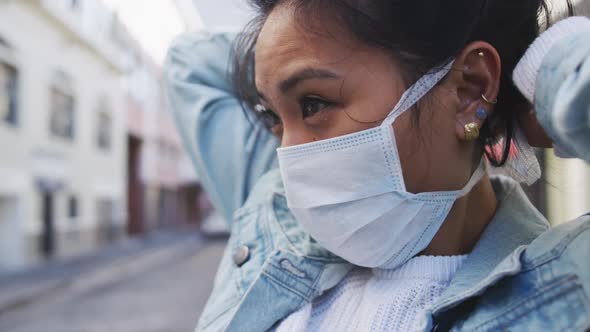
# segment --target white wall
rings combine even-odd
[[[124,219],[122,210],[126,204],[126,126],[127,106],[120,73],[109,62],[69,33],[41,8],[24,1],[14,1],[0,4],[0,34],[14,46],[14,56],[20,74],[19,123],[14,129],[0,122],[0,191],[16,190],[23,207],[22,222],[26,234],[38,234],[41,229],[41,197],[35,182],[39,176],[53,177],[65,183],[65,188],[58,193],[55,209],[58,232],[76,228],[96,228],[96,201],[101,198],[109,198],[116,201],[121,211],[116,212]],[[50,100],[49,90],[52,74],[55,69],[61,69],[72,77],[76,102],[74,139],[69,141],[52,136],[49,130]],[[98,101],[104,95],[110,100],[113,128],[112,147],[109,152],[98,149],[95,139]],[[81,215],[76,223],[67,218],[67,199],[72,193],[78,198]],[[20,183],[8,189],[4,179],[21,179]]]
[[[17,235],[22,234],[22,223],[19,222],[20,220],[21,207],[20,200],[17,195],[0,195],[0,271],[19,268],[23,266],[25,261],[25,248],[24,237]]]

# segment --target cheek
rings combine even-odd
[[[318,140],[328,139],[345,135],[350,134],[375,127],[375,124],[368,124],[360,123],[351,119],[347,114],[345,109],[341,108],[339,109],[335,109],[319,113],[312,121],[307,121],[304,127],[307,132]]]
[[[429,162],[429,152],[424,142],[424,137],[419,133],[423,128],[419,127],[414,114],[414,110],[410,110],[400,116],[393,125],[396,140],[396,144],[401,164],[405,184],[408,191],[414,193],[425,191],[422,187],[424,177],[427,173],[427,166]]]
[[[350,74],[342,86],[341,92],[345,99],[349,101],[346,111],[351,117],[359,122],[381,122],[394,108],[404,91],[404,84],[392,74],[386,73],[376,74],[369,71],[362,72],[358,70]]]
[[[449,107],[437,107],[422,105],[417,118],[416,109],[410,110],[402,115],[394,124],[394,128],[406,189],[413,193],[452,190],[460,189],[463,185],[473,159],[473,144],[466,144],[458,139],[456,133],[456,122]]]

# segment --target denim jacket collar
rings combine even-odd
[[[256,231],[246,231],[249,226],[261,227],[260,223],[253,223],[237,218],[238,232],[245,234],[271,234],[268,246],[260,259],[261,264],[247,264],[240,268],[246,288],[238,303],[230,312],[223,331],[246,330],[271,330],[274,325],[340,282],[353,266],[323,249],[305,233],[288,210],[280,181],[280,174],[272,171],[260,185],[260,197],[251,197],[263,209],[252,214],[264,218],[263,228]],[[548,223],[532,205],[518,184],[509,178],[501,177],[491,179],[499,202],[498,210],[469,257],[441,298],[423,315],[421,330],[430,331],[437,322],[437,318],[458,306],[470,298],[479,294],[505,276],[516,274],[521,270],[520,255],[528,244],[548,228]],[[254,205],[247,202],[246,207]]]
[[[254,330],[270,330],[272,324],[283,319],[329,289],[337,285],[354,266],[323,248],[304,231],[289,211],[279,170],[275,169],[266,174],[255,187],[253,197],[249,198],[244,207],[259,205],[265,207],[260,211],[265,219],[263,233],[270,234],[266,238],[272,242],[265,256],[262,267],[243,265],[242,269],[253,269],[256,276],[238,305],[225,331]],[[248,212],[238,210],[233,219],[240,219],[239,214]],[[273,303],[269,307],[261,303]],[[267,201],[261,204],[254,202]]]
[[[450,285],[440,298],[427,313],[425,331],[432,323],[432,316],[438,316],[469,298],[479,294],[502,278],[506,276],[515,274],[521,270],[520,260],[519,258],[525,247],[549,228],[549,223],[527,198],[519,184],[507,177],[497,177],[491,180],[499,202],[499,206],[494,217],[482,235],[476,246],[454,278]]]

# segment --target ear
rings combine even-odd
[[[474,140],[466,136],[465,125],[475,123],[477,128],[481,128],[487,119],[492,114],[499,90],[501,74],[501,62],[500,57],[496,49],[488,43],[480,41],[476,41],[471,43],[465,47],[457,57],[453,66],[452,83],[459,99],[459,107],[456,115],[456,132],[458,139],[466,141]]]

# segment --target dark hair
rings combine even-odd
[[[508,158],[515,125],[518,113],[529,111],[530,105],[514,85],[511,78],[513,69],[528,47],[538,35],[540,30],[539,19],[544,15],[545,22],[550,23],[550,14],[545,0],[356,0],[249,0],[259,14],[244,30],[235,42],[234,55],[233,81],[239,97],[250,109],[259,101],[253,83],[254,49],[257,36],[267,16],[277,5],[285,3],[294,7],[300,23],[310,28],[314,17],[320,17],[326,13],[340,20],[359,39],[369,44],[386,49],[406,68],[406,75],[412,83],[427,72],[445,65],[469,43],[475,41],[486,41],[496,48],[501,58],[502,70],[498,101],[493,112],[481,128],[480,141],[487,147],[484,151],[493,166],[502,166]],[[505,138],[501,157],[493,152],[492,146],[498,144],[501,138]],[[570,15],[572,11],[571,2],[567,0]]]

